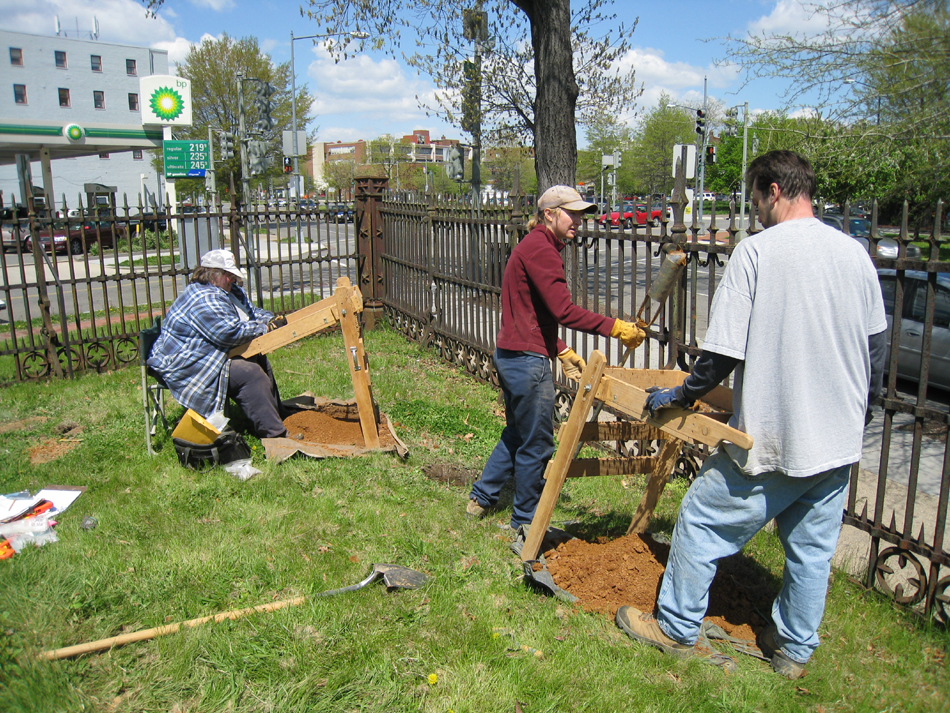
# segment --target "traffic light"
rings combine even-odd
[[[293,173],[293,163],[291,157],[284,157],[283,173],[288,174]]]
[[[705,118],[705,112],[701,109],[696,109],[696,132],[701,135],[705,134],[706,125]]]
[[[449,178],[453,180],[461,182],[464,177],[464,156],[462,150],[459,146],[452,146],[448,152],[446,163],[446,171]]]
[[[248,155],[249,171],[252,176],[261,174],[265,172],[269,166],[269,160],[266,155],[267,147],[267,143],[263,141],[258,141],[252,140],[248,142]]]
[[[274,86],[262,80],[251,80],[249,84],[252,97],[257,110],[257,120],[253,126],[253,130],[259,133],[265,133],[272,130],[276,125],[276,120],[272,118],[271,113],[273,107],[272,96],[277,91]]]
[[[711,145],[706,147],[706,165],[716,164],[716,146]]]
[[[481,72],[477,63],[466,59],[463,64],[463,73],[464,83],[462,91],[462,102],[461,125],[462,130],[473,134],[479,129],[481,121]]]
[[[220,132],[219,136],[221,144],[221,160],[224,161],[234,158],[235,152],[235,136],[233,133],[225,132]]]

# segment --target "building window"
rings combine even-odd
[[[107,152],[105,153],[100,153],[99,156],[100,159],[108,159],[110,158],[110,154]]]
[[[133,160],[142,160],[143,158],[143,150],[139,149],[137,150],[133,150],[132,154],[133,158]]]
[[[129,93],[128,95],[129,111],[139,111],[139,101],[138,94],[134,93]]]
[[[19,66],[23,66],[23,62],[22,49],[18,48],[11,47],[9,49],[10,57],[10,61],[11,65]]]
[[[22,84],[14,84],[14,95],[16,104],[27,104],[27,97],[26,86]]]
[[[59,102],[60,107],[70,107],[70,90],[67,88],[58,88]]]
[[[66,52],[62,51],[55,51],[55,66],[58,68],[67,68]]]
[[[90,55],[91,63],[91,68],[93,72],[102,72],[102,61],[101,56],[97,55]]]
[[[134,76],[137,74],[136,67],[136,60],[132,59],[126,59],[126,67],[127,75]]]
[[[94,91],[94,107],[97,109],[105,109],[104,91]]]

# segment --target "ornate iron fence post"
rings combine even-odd
[[[388,187],[388,179],[382,165],[374,165],[357,166],[355,177],[355,219],[356,245],[359,256],[359,282],[364,304],[363,317],[366,329],[373,329],[383,313],[383,298],[386,287],[380,257],[385,248],[385,237],[379,208],[383,193]]]

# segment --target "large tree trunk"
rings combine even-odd
[[[525,12],[530,21],[537,92],[535,102],[534,143],[539,193],[556,184],[575,186],[577,146],[575,120],[575,112],[579,89],[575,79],[571,41],[571,17],[570,0],[512,0],[513,4]]]

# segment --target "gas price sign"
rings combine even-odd
[[[191,141],[177,140],[165,140],[163,144],[165,178],[204,177],[210,166],[210,149],[208,140],[195,140]]]

